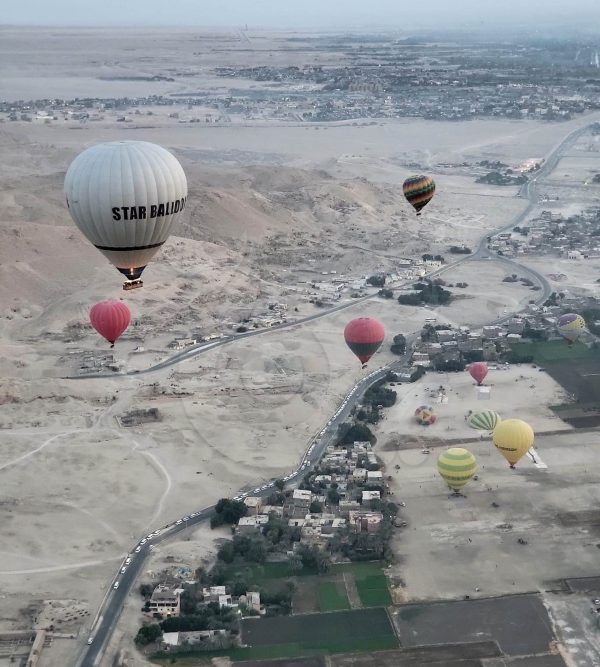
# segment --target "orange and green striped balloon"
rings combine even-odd
[[[403,191],[404,195],[408,201],[415,209],[419,216],[422,208],[428,204],[434,196],[435,190],[435,183],[431,177],[422,175],[416,175],[406,179],[403,184]]]

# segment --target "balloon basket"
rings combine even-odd
[[[135,280],[131,281],[127,281],[123,283],[123,290],[126,291],[143,287],[143,281],[141,280]]]

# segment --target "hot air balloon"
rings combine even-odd
[[[423,426],[428,426],[436,422],[436,418],[433,409],[430,405],[423,405],[418,407],[415,411],[415,417],[418,423]]]
[[[450,488],[457,496],[460,490],[475,474],[477,467],[475,456],[466,449],[459,447],[453,447],[444,452],[439,456],[437,465],[439,473]]]
[[[131,316],[130,311],[126,304],[118,300],[106,300],[96,304],[91,308],[89,316],[92,325],[114,348],[114,343],[127,328],[130,322]]]
[[[516,464],[532,446],[534,442],[534,432],[530,425],[519,419],[508,419],[500,421],[493,432],[493,440],[496,447],[509,463],[510,467],[514,468]]]
[[[403,193],[408,202],[414,207],[417,212],[417,216],[421,215],[421,209],[428,204],[434,196],[435,188],[435,184],[432,178],[422,175],[416,175],[406,179],[403,184]]]
[[[75,223],[88,240],[130,281],[138,281],[147,264],[167,239],[173,226],[185,208],[187,196],[187,181],[183,170],[177,159],[165,149],[152,143],[137,141],[118,141],[95,145],[78,155],[67,170],[64,186],[67,206]]]
[[[472,378],[476,381],[478,386],[480,386],[488,373],[488,368],[486,362],[474,362],[469,367],[469,372]]]
[[[382,324],[378,320],[367,317],[360,317],[349,322],[346,326],[344,332],[345,341],[352,352],[356,355],[363,365],[363,369],[367,362],[380,347],[385,337],[385,330]]]
[[[493,431],[501,420],[499,414],[492,410],[485,410],[471,414],[467,419],[467,422],[470,427],[477,430],[488,431]]]
[[[559,317],[557,324],[557,330],[568,342],[571,345],[580,338],[586,332],[586,324],[583,317],[574,313],[568,313]]]

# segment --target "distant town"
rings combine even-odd
[[[368,120],[404,117],[461,121],[479,118],[535,119],[553,121],[567,120],[588,110],[600,108],[600,85],[598,81],[598,52],[587,44],[533,40],[516,43],[442,43],[424,38],[392,39],[364,36],[331,43],[332,37],[315,37],[315,47],[339,53],[340,65],[315,65],[307,53],[307,64],[299,66],[216,67],[211,74],[231,82],[231,87],[220,92],[208,90],[142,97],[11,100],[0,101],[0,113],[3,120],[52,123],[57,122],[85,123],[109,119],[127,123],[140,123],[140,116],[154,116],[158,107],[173,107],[168,116],[176,123],[233,123],[271,120],[298,123]],[[116,81],[185,82],[190,73],[173,71],[167,75],[110,77]],[[235,83],[245,80],[256,82],[249,88]]]

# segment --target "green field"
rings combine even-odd
[[[511,349],[519,355],[533,355],[534,359],[534,363],[543,365],[569,362],[598,361],[599,351],[587,347],[579,342],[570,347],[566,342],[562,341],[554,341],[523,343],[516,343],[511,345]]]
[[[388,606],[392,604],[391,598],[388,587],[387,580],[382,570],[381,562],[358,562],[354,563],[344,564],[332,567],[331,572],[344,572],[352,574],[354,578],[361,602],[366,607]]]
[[[566,422],[577,428],[600,426],[600,350],[589,348],[579,342],[571,346],[561,341],[544,342],[524,343],[515,344],[512,348],[518,355],[533,355],[534,362],[544,368],[546,372],[570,394],[570,401],[560,406],[553,406],[553,411]]]
[[[378,608],[296,616],[282,616],[259,619],[247,619],[242,622],[242,634],[243,642],[254,647],[280,645],[296,645],[303,650],[314,650],[328,652],[340,652],[363,648],[371,650],[374,646],[397,644],[386,610]]]
[[[377,574],[370,574],[360,578],[355,575],[355,580],[361,602],[366,607],[378,607],[391,605],[392,601],[384,574],[381,571]]]
[[[319,607],[321,612],[326,612],[344,610],[350,609],[350,605],[344,590],[343,595],[339,589],[340,587],[334,581],[327,581],[319,583],[318,588]]]
[[[231,563],[224,568],[227,578],[239,577],[246,580],[251,584],[260,584],[278,579],[287,578],[294,576],[302,576],[315,574],[310,571],[302,571],[299,573],[292,573],[287,561],[260,564],[244,561]]]
[[[367,652],[398,648],[398,643],[386,610],[379,608],[293,616],[282,616],[258,619],[245,619],[242,623],[242,641],[250,647],[207,652],[199,651],[176,656],[177,664],[188,665],[208,664],[211,658],[224,655],[235,661],[255,659],[286,658],[324,654],[351,652]],[[152,660],[165,665],[170,664],[171,656],[157,653]]]

